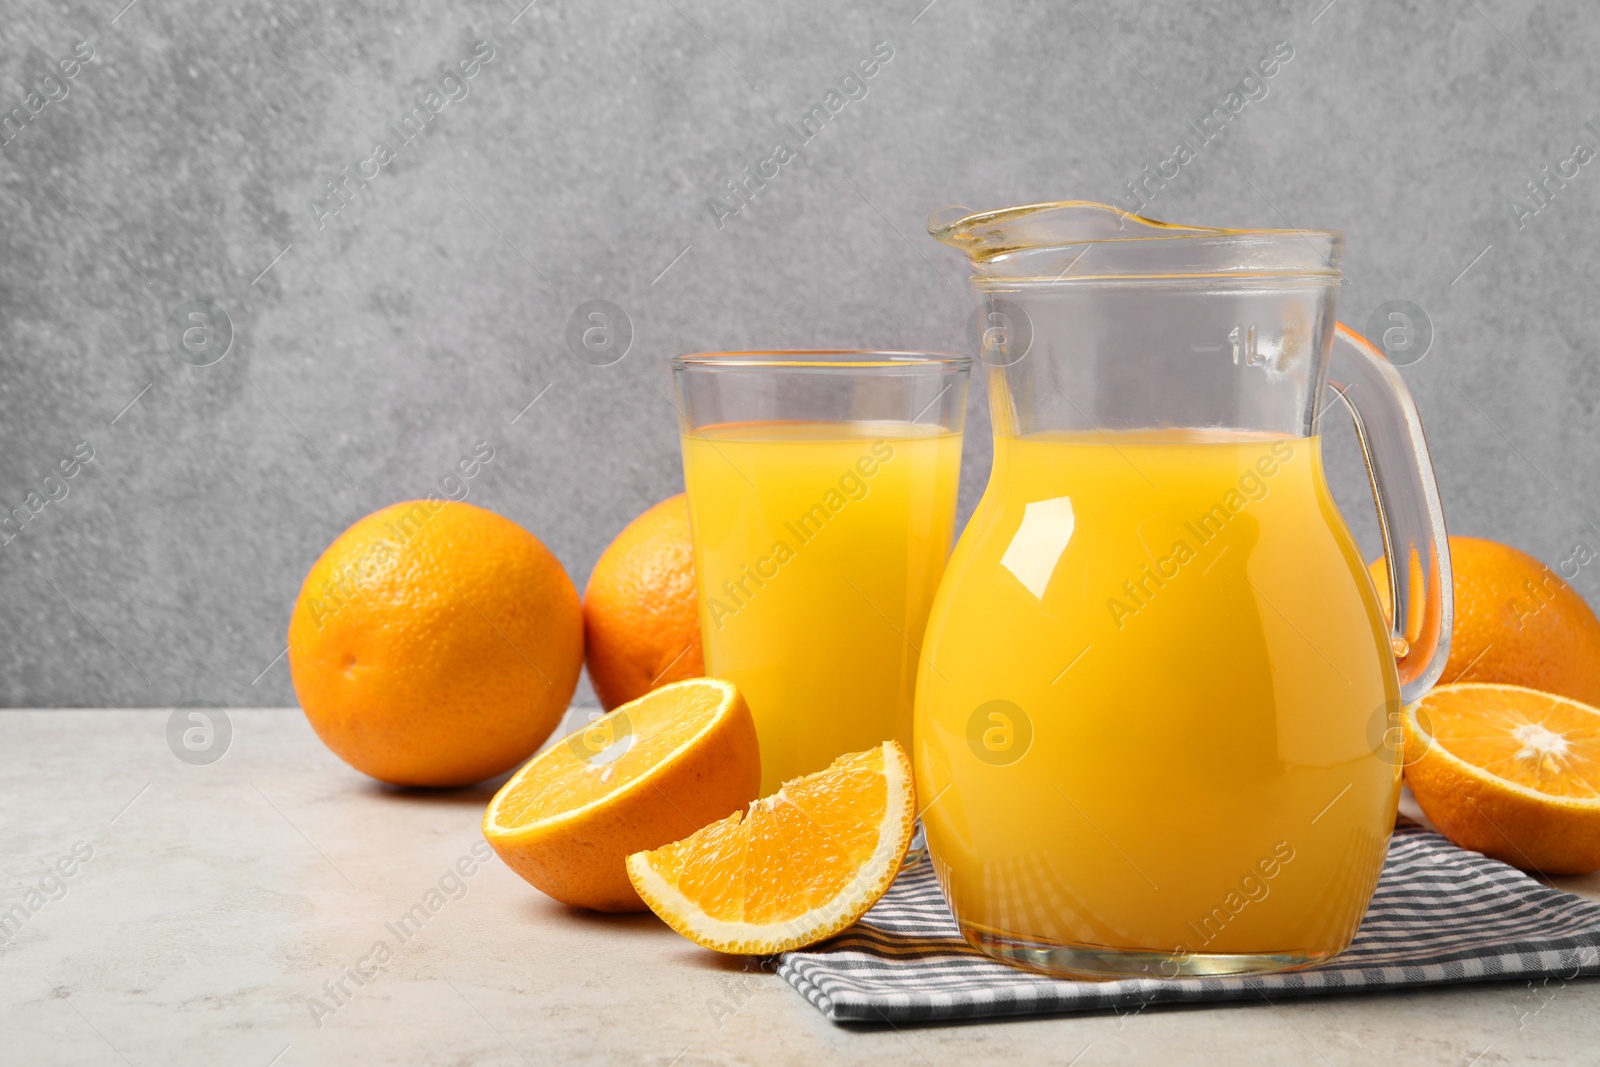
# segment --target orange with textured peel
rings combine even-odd
[[[1454,616],[1450,654],[1441,679],[1445,683],[1466,682],[1501,683],[1528,687],[1600,706],[1600,621],[1581,596],[1553,570],[1528,554],[1495,541],[1452,535],[1449,540],[1453,576]],[[1369,567],[1386,616],[1390,616],[1388,574],[1382,557]]]
[[[839,757],[825,770],[785,782],[776,793],[671,845],[628,856],[627,871],[642,899],[673,929],[703,947],[726,953],[770,954],[808,946],[848,928],[882,897],[897,875],[911,838],[916,812],[911,763],[899,745],[891,740],[876,748]]]
[[[505,772],[530,756],[558,725],[576,686],[582,663],[581,604],[559,560],[535,537],[513,521],[470,504],[433,499],[399,503],[361,518],[334,541],[310,569],[293,610],[288,633],[288,661],[296,694],[316,734],[339,757],[366,774],[395,785],[440,787],[465,785]]]
[[[630,523],[603,552],[592,571],[584,593],[585,649],[589,676],[601,705],[608,710],[638,697],[656,686],[704,674],[688,510],[685,495],[680,493],[649,508]]]
[[[1518,867],[1550,874],[1580,873],[1600,869],[1600,710],[1556,695],[1510,685],[1468,683],[1437,687],[1403,712],[1407,780],[1427,818],[1452,841]]]
[[[666,685],[614,710],[544,751],[515,774],[489,803],[482,822],[484,836],[506,864],[536,888],[565,903],[602,911],[636,911],[645,909],[624,868],[627,855],[681,838],[749,803],[759,793],[760,759],[755,725],[745,701],[731,682],[700,678]]]

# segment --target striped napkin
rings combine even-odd
[[[1351,948],[1330,962],[1294,972],[1236,977],[1143,978],[1093,982],[1058,980],[998,963],[969,946],[959,934],[928,862],[906,869],[880,902],[847,932],[812,949],[782,954],[776,971],[834,1022],[917,1022],[1098,1009],[1139,1010],[1151,1004],[1269,998],[1473,982],[1600,974],[1600,905],[1547,887],[1512,867],[1457,847],[1436,833],[1413,826],[1397,827],[1374,898]]]

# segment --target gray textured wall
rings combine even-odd
[[[359,515],[426,491],[481,439],[497,450],[468,498],[521,521],[556,551],[579,586],[614,531],[681,481],[665,360],[677,352],[726,346],[851,345],[959,346],[970,307],[961,265],[921,233],[928,210],[951,201],[982,207],[1066,197],[1112,200],[1282,40],[1294,56],[1147,209],[1154,216],[1201,224],[1340,227],[1351,235],[1341,317],[1360,328],[1385,300],[1412,300],[1432,319],[1433,349],[1406,372],[1429,428],[1452,529],[1504,538],[1555,564],[1580,540],[1600,548],[1595,303],[1600,165],[1584,165],[1534,213],[1524,185],[1600,139],[1594,125],[1600,12],[1586,3],[1191,2],[844,3],[739,4],[716,0],[397,2],[137,0],[7,3],[0,18],[0,110],[19,109],[0,156],[0,508],[23,507],[65,455],[86,441],[94,456],[0,553],[0,702],[11,705],[293,704],[280,650],[297,584],[322,547]],[[882,41],[894,56],[742,211],[709,207],[744,166],[754,164]],[[627,357],[603,368],[575,359],[563,339],[572,309],[594,298],[625,308],[634,334]],[[199,299],[221,308],[232,323],[231,350],[185,351],[168,330]],[[1337,494],[1370,536],[1348,432],[1330,439]],[[394,157],[335,214],[325,184],[370,158],[381,140]],[[975,390],[965,497],[970,508],[989,461],[981,387]],[[390,128],[433,89],[438,112],[410,145]],[[482,41],[494,52],[461,87],[441,75]],[[94,58],[62,76],[79,41]],[[1576,583],[1600,600],[1594,565]]]

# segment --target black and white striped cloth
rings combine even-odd
[[[1186,978],[1147,978],[1092,982],[1058,980],[998,963],[969,946],[959,934],[928,862],[907,869],[873,909],[844,934],[809,950],[785,953],[776,971],[834,1022],[917,1022],[1098,1009],[1137,1010],[1158,1003],[1260,999],[1473,982],[1600,974],[1600,905],[1547,887],[1509,866],[1455,846],[1431,831],[1397,827],[1373,901],[1351,948],[1330,962],[1295,972],[1253,976]]]

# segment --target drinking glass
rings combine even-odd
[[[764,796],[788,779],[825,768],[837,756],[896,739],[909,751],[914,688],[928,613],[952,545],[969,363],[966,357],[922,352],[776,351],[695,354],[673,360],[707,675],[732,680],[745,694],[758,728]]]

